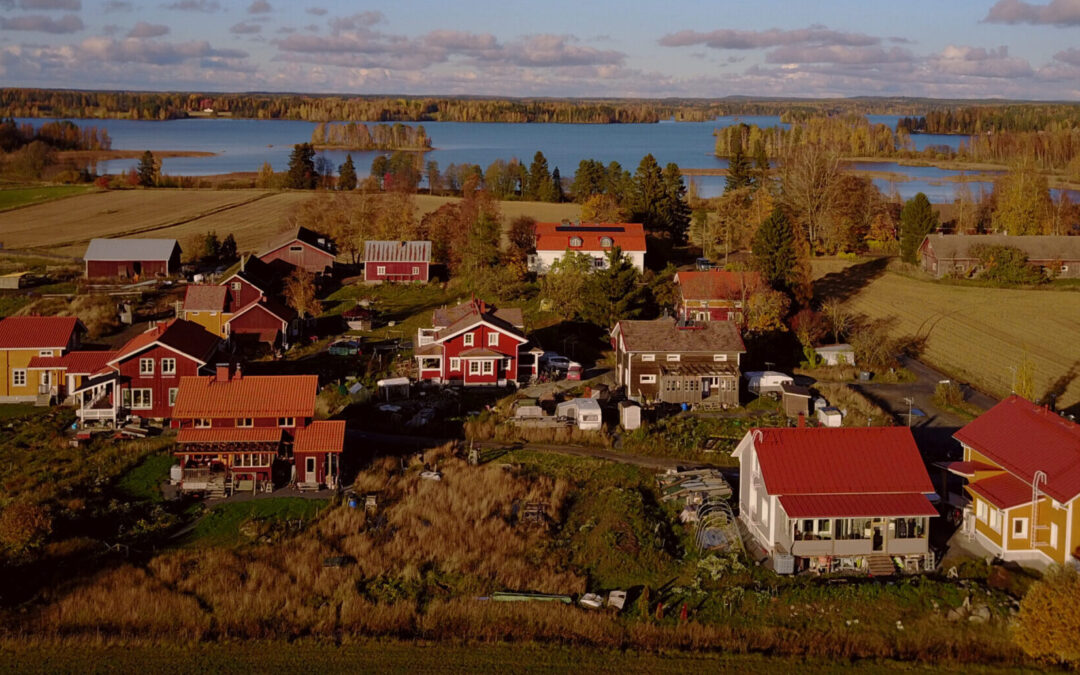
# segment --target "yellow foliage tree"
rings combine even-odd
[[[1013,629],[1014,640],[1029,656],[1075,665],[1080,664],[1080,573],[1069,567],[1059,567],[1047,573],[1043,579],[1033,584],[1023,599]]]

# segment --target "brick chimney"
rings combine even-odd
[[[805,413],[800,411],[797,418],[797,428],[805,428],[806,424],[806,417]]]
[[[217,382],[229,382],[231,378],[232,370],[231,364],[227,363],[220,363],[216,365],[215,380]]]

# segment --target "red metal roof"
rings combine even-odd
[[[643,225],[639,223],[583,223],[579,225],[569,225],[562,223],[542,222],[535,225],[535,246],[537,251],[557,251],[562,252],[566,250],[597,251],[605,251],[617,246],[624,252],[646,252],[646,241]],[[571,246],[571,237],[579,237],[582,241],[582,246]],[[602,240],[606,237],[612,239],[612,246],[602,246]]]
[[[280,442],[283,437],[283,429],[274,427],[270,428],[185,428],[180,430],[177,436],[177,443],[259,443]]]
[[[854,494],[832,495],[788,495],[779,497],[779,501],[790,518],[877,517],[936,516],[937,511],[928,498],[922,494],[904,493],[906,494]]]
[[[297,431],[293,449],[294,453],[319,452],[341,452],[343,448],[346,425],[345,421],[315,421],[305,428]]]
[[[766,488],[770,495],[810,495],[930,493],[934,490],[909,428],[901,427],[807,428],[762,428],[748,432],[752,436]]]
[[[1080,426],[1018,396],[1013,395],[1005,399],[958,431],[953,437],[999,465],[1030,486],[1036,471],[1043,471],[1048,478],[1042,490],[1062,504],[1080,495]]]
[[[32,316],[13,316],[0,319],[0,349],[61,349],[66,348],[76,330],[86,331],[77,317]]]
[[[983,471],[1001,471],[1000,467],[995,466],[979,462],[969,461],[956,461],[952,462],[939,462],[934,465],[940,466],[950,472],[960,476],[970,478],[974,477],[976,472]]]
[[[717,270],[708,271],[681,271],[676,274],[675,279],[683,300],[742,299],[744,292],[748,295],[763,284],[760,274],[756,271],[736,272]]]
[[[173,416],[180,419],[203,418],[255,418],[284,417],[305,418],[313,416],[318,384],[318,375],[270,375],[264,376],[236,376],[226,381],[220,381],[214,376],[180,378],[179,389],[173,411]]]
[[[1002,473],[997,475],[989,477],[970,483],[966,486],[970,491],[983,497],[999,508],[1003,509],[1032,502],[1032,487],[1009,473]]]
[[[160,344],[203,363],[208,362],[220,345],[219,338],[199,324],[181,319],[172,319],[168,321],[159,323],[132,339],[121,348],[111,362],[121,361],[131,357],[156,343]]]
[[[61,357],[35,357],[30,360],[28,369],[59,369],[64,370],[70,375],[87,375],[95,373],[104,368],[108,362],[115,358],[119,352],[111,351],[71,351]]]
[[[221,285],[210,285],[201,284],[187,286],[183,306],[186,311],[225,311],[228,296],[228,287]]]

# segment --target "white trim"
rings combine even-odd
[[[283,324],[287,324],[288,320],[276,314],[267,306],[260,302],[261,298],[251,302],[239,311],[233,313],[226,323],[229,323],[246,312],[256,307],[261,308],[273,317],[279,319]]]
[[[470,331],[463,334],[463,346],[468,347],[475,347],[475,333]]]
[[[232,275],[218,284],[223,285],[230,282],[234,277],[240,276],[241,280],[262,293],[266,293],[263,288],[259,287],[250,280],[242,276],[243,270],[239,270]]]
[[[135,351],[120,355],[105,364],[119,371],[119,367],[114,364],[133,358],[151,348],[156,347],[160,347],[178,355],[183,356],[197,362],[201,366],[205,366],[207,362],[201,360],[193,355],[178,350],[173,347],[164,344],[159,341],[155,341]]]
[[[656,374],[640,374],[639,377],[639,384],[656,384]]]
[[[452,339],[463,333],[471,330],[481,324],[510,337],[516,340],[521,344],[527,343],[528,339],[521,335],[510,332],[483,319],[479,319],[474,323],[457,331],[457,332],[436,339],[432,342],[440,344]]]

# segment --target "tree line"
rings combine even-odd
[[[319,123],[312,133],[311,144],[317,148],[344,148],[363,151],[378,150],[411,150],[422,151],[431,149],[431,141],[422,125],[413,127],[401,123],[368,125],[349,121],[348,123]]]
[[[69,120],[46,122],[35,128],[31,123],[18,124],[11,117],[0,122],[0,151],[7,153],[16,151],[34,142],[40,142],[57,151],[76,150],[111,150],[111,138],[106,130],[95,127],[81,128]]]
[[[920,117],[905,117],[897,124],[910,132],[972,135],[1007,131],[1018,132],[1051,131],[1057,129],[1071,129],[1080,128],[1080,106],[1073,104],[1046,104],[1029,103],[1025,104],[987,105],[952,107],[929,111]]]

